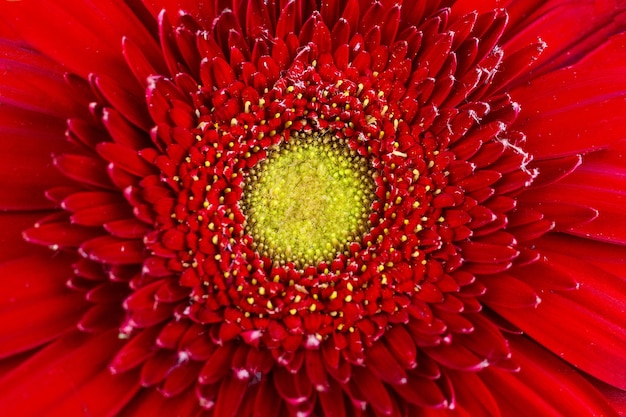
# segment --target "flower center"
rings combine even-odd
[[[340,253],[347,253],[350,242],[359,242],[368,229],[368,221],[375,190],[373,175],[366,160],[350,149],[342,142],[328,134],[303,134],[271,150],[267,157],[250,170],[246,178],[241,205],[247,219],[246,230],[253,237],[255,250],[281,264],[292,262],[300,267],[334,259]]]

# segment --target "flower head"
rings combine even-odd
[[[312,1],[161,2],[157,1],[54,2],[35,0],[2,4],[6,78],[0,82],[1,124],[7,187],[0,194],[10,246],[0,265],[8,289],[2,303],[5,377],[0,380],[0,405],[14,414],[81,415],[142,415],[174,410],[182,415],[204,414],[218,416],[617,415],[621,390],[626,389],[623,311],[626,303],[622,214],[624,128],[626,6],[614,2],[510,1],[504,7],[466,2]],[[572,33],[571,24],[584,21],[589,29]],[[36,386],[54,384],[40,393]]]

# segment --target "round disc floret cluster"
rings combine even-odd
[[[353,242],[358,242],[369,229],[368,220],[375,189],[372,176],[374,172],[368,168],[367,161],[328,134],[322,135],[310,135],[302,134],[272,150],[266,159],[260,162],[247,174],[241,204],[242,211],[246,214],[246,230],[253,238],[253,247],[258,252],[280,264],[292,262],[298,267],[318,264],[323,261],[330,262],[341,252],[349,256],[348,245]]]

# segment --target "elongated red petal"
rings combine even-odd
[[[626,387],[626,375],[621,371],[626,368],[624,346],[618,341],[626,337],[626,330],[618,318],[623,307],[624,293],[624,280],[602,271],[586,262],[568,256],[552,254],[552,259],[558,259],[561,265],[565,263],[576,270],[575,279],[579,285],[575,290],[542,294],[542,302],[533,310],[514,310],[507,307],[494,306],[494,309],[514,324],[573,364],[598,378],[623,389]]]
[[[611,39],[578,64],[536,79],[529,84],[513,91],[512,95],[516,99],[532,118],[522,116],[516,125],[525,132],[528,138],[528,151],[540,158],[561,156],[601,149],[622,138],[621,132],[613,126],[622,126],[624,122],[624,96],[626,92],[621,66],[624,58],[625,35],[619,35]],[[576,120],[587,120],[581,125]],[[566,89],[560,88],[564,84],[568,85]],[[548,136],[550,141],[543,140]]]
[[[108,411],[122,408],[137,390],[136,377],[124,376],[119,380],[106,374],[105,365],[111,352],[120,346],[120,342],[109,331],[94,337],[90,335],[71,332],[42,349],[13,371],[0,379],[1,390],[8,395],[2,397],[2,408],[8,412],[19,412],[35,415],[45,413],[55,406],[59,406],[63,409],[67,407],[74,411],[81,405],[83,410],[90,410],[93,406],[94,415],[103,415]],[[107,401],[96,395],[88,394],[95,387],[102,389],[111,390],[111,408],[107,409]],[[41,384],[45,384],[46,389],[42,391]],[[83,366],[75,366],[79,362]],[[118,380],[118,388],[114,387]]]

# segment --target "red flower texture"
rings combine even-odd
[[[24,0],[1,3],[0,156],[0,223],[0,409],[8,416],[131,416],[160,415],[231,417],[472,416],[626,416],[626,163],[626,4],[619,0],[392,1],[238,0],[193,1],[137,0]]]

